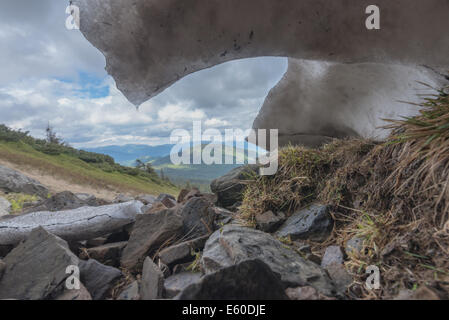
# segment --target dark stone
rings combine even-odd
[[[6,270],[6,265],[0,258],[0,282],[1,280],[3,275],[5,270]]]
[[[23,193],[31,195],[37,195],[45,199],[49,193],[49,190],[37,181],[26,176],[19,172],[0,165],[0,189],[6,192]]]
[[[180,203],[184,202],[194,197],[198,197],[202,196],[202,193],[197,188],[193,188],[190,190],[185,189],[181,190],[181,191],[178,197],[177,202]]]
[[[164,264],[169,265],[178,264],[190,261],[194,259],[192,252],[198,251],[203,249],[205,244],[209,237],[207,236],[180,243],[176,245],[168,247],[164,249],[159,253],[159,257]]]
[[[314,241],[324,241],[329,236],[333,226],[333,221],[329,213],[329,207],[327,206],[314,204],[299,211],[291,216],[287,220],[275,234],[279,237],[288,237],[292,240],[301,239],[306,239]]]
[[[285,220],[286,218],[284,213],[280,212],[276,214],[275,215],[272,211],[268,211],[264,213],[256,216],[256,223],[259,230],[266,232],[272,232],[276,231]]]
[[[72,301],[70,300],[81,301],[92,300],[92,298],[90,294],[83,284],[81,282],[80,285],[80,289],[65,289],[62,294],[58,295],[54,300],[67,300]]]
[[[177,202],[175,197],[171,195],[167,194],[161,194],[157,197],[156,201],[161,202],[164,206],[168,208],[172,208],[176,206]]]
[[[159,195],[156,199],[156,201],[161,201],[162,203],[163,199],[168,198],[169,198],[176,201],[176,199],[173,195],[162,193],[163,194],[159,194]]]
[[[214,226],[215,212],[213,208],[213,204],[203,198],[194,197],[187,201],[181,211],[181,215],[183,220],[183,229],[184,233],[190,238],[194,238],[199,237],[210,234],[214,231]]]
[[[182,203],[184,200],[186,196],[190,191],[191,190],[186,189],[182,189],[179,194],[177,200],[178,203]]]
[[[137,197],[136,200],[140,201],[145,205],[149,205],[153,204],[156,200],[156,197],[152,195],[141,195]]]
[[[353,237],[346,242],[345,251],[347,255],[354,255],[359,254],[363,247],[363,242],[364,242],[363,238],[357,237]]]
[[[139,269],[145,257],[157,250],[168,240],[176,240],[182,233],[183,224],[182,219],[174,210],[167,209],[157,213],[151,214],[138,215],[128,243],[123,251],[121,261],[121,266],[130,270],[134,270]]]
[[[321,262],[321,266],[324,268],[331,264],[343,264],[344,260],[344,256],[340,246],[330,246],[326,248],[326,249]]]
[[[41,202],[36,206],[24,209],[22,213],[27,213],[44,211],[48,211],[53,212],[67,210],[76,209],[87,205],[87,203],[79,198],[74,194],[68,191],[58,193],[47,199]]]
[[[292,300],[298,300],[302,301],[313,300],[337,300],[334,298],[330,298],[323,295],[318,292],[315,288],[308,286],[305,287],[289,288],[286,291],[287,296]]]
[[[333,263],[326,266],[326,270],[333,281],[335,285],[336,291],[339,296],[343,297],[349,286],[353,283],[353,279],[351,275],[347,272],[343,264],[335,263]]]
[[[111,290],[117,282],[123,275],[121,271],[115,268],[108,266],[106,266],[93,259],[89,259],[88,261],[83,261],[81,260],[79,264],[80,268],[80,277],[81,281],[85,286],[91,295],[93,300],[101,300],[105,298],[109,295]]]
[[[33,230],[25,241],[20,244],[7,255],[3,261],[6,265],[3,276],[0,281],[0,299],[41,300],[59,294],[69,274],[66,273],[66,268],[71,265],[79,265],[79,260],[69,249],[67,242],[40,227]]]
[[[123,290],[118,297],[117,301],[118,300],[140,300],[139,289],[139,283],[136,281],[134,281]]]
[[[105,237],[97,237],[99,238],[90,239],[86,241],[86,247],[89,248],[101,246],[105,244],[107,240],[107,238]]]
[[[233,206],[237,202],[242,201],[243,196],[243,192],[246,186],[244,181],[253,179],[258,173],[258,165],[248,165],[240,167],[234,169],[225,175],[212,181],[211,185],[211,189],[213,193],[217,194],[218,200],[218,205],[227,208]]]
[[[152,300],[162,298],[164,286],[164,275],[158,267],[149,257],[146,257],[143,265],[142,274],[142,279],[140,289],[140,296],[142,300]]]
[[[310,253],[305,255],[305,259],[310,261],[318,265],[321,265],[321,258],[318,256],[312,253]]]
[[[191,272],[191,270],[189,270],[192,264],[192,262],[188,262],[188,263],[179,264],[174,266],[173,269],[173,274],[178,274],[184,272]]]
[[[134,200],[134,198],[133,197],[122,194],[119,194],[114,198],[113,203],[124,203],[129,202]]]
[[[164,284],[165,292],[164,296],[169,299],[173,298],[187,287],[192,284],[196,283],[201,279],[202,275],[201,273],[182,272],[182,273],[175,274],[171,276],[166,279]]]
[[[87,254],[89,258],[94,259],[98,261],[103,264],[114,267],[120,267],[120,260],[121,254],[124,248],[127,244],[127,242],[120,242],[118,243],[113,243],[104,245],[97,247],[87,249]]]
[[[324,294],[331,295],[333,291],[333,284],[324,270],[318,265],[310,261],[303,259],[299,254],[292,250],[270,235],[261,231],[234,225],[227,225],[217,231],[210,237],[205,246],[202,257],[202,264],[203,270],[207,273],[211,273],[217,271],[222,268],[227,267],[248,259],[259,259],[266,263],[273,271],[281,276],[281,279],[285,286],[312,286]]]
[[[11,252],[14,248],[14,246],[12,245],[0,245],[0,257],[2,258],[4,257]]]
[[[107,236],[105,243],[106,244],[110,243],[114,243],[128,241],[130,237],[130,235],[134,226],[134,222],[114,232]]]
[[[198,282],[190,285],[179,294],[176,298],[180,300],[281,300],[288,299],[284,291],[283,285],[278,274],[274,273],[267,264],[258,259],[242,261],[236,265],[221,269],[214,273],[206,275]]]

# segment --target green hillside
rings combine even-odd
[[[188,164],[174,165],[171,161],[170,156],[150,160],[149,162],[160,176],[168,177],[172,182],[178,185],[183,186],[188,184],[192,186],[198,187],[201,191],[208,192],[210,191],[210,185],[211,181],[226,174],[231,170],[242,165],[243,164],[236,164],[237,155],[242,159],[244,159],[244,164],[248,163],[248,158],[244,149],[234,149],[230,147],[222,147],[222,158],[223,164],[215,164],[207,165],[203,163],[202,164]],[[232,155],[233,161],[234,164],[224,164],[226,155]],[[193,149],[191,149],[191,163],[194,161],[192,161]],[[206,145],[204,144],[201,145],[202,151]]]
[[[156,194],[163,193],[178,194],[178,188],[170,182],[164,181],[154,172],[125,167],[115,163],[111,157],[75,149],[62,143],[52,143],[31,137],[25,132],[11,130],[4,125],[0,125],[0,159],[18,166],[32,169],[57,178],[66,181],[68,185],[71,183],[123,193],[139,193]]]

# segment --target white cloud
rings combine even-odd
[[[167,143],[172,129],[191,129],[193,120],[202,120],[205,126],[219,129],[230,126],[234,128],[249,128],[267,93],[281,78],[287,67],[287,59],[277,58],[249,59],[229,62],[188,76],[178,82],[158,96],[145,103],[138,110],[117,90],[114,80],[104,72],[105,60],[101,53],[86,40],[79,31],[65,29],[65,15],[66,1],[45,0],[34,1],[24,0],[2,1],[0,13],[0,59],[2,63],[0,75],[0,123],[30,131],[33,136],[42,137],[48,121],[54,126],[57,133],[70,143],[77,147],[113,144],[140,143],[158,144]],[[106,86],[109,92],[105,97],[102,91]]]
[[[206,126],[211,127],[220,127],[229,126],[229,122],[224,120],[222,120],[215,118],[210,118],[212,119],[207,119],[204,123]]]

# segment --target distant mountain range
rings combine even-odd
[[[236,158],[244,159],[243,163],[248,163],[248,150],[254,151],[259,150],[257,146],[245,142],[244,149],[235,148],[233,143],[222,144],[222,158],[224,163],[225,156],[232,156],[233,160],[233,164],[215,164],[211,165],[201,164],[190,164],[174,165],[171,160],[170,155],[174,146],[170,144],[156,146],[140,145],[132,144],[120,146],[108,146],[96,148],[89,148],[85,150],[88,151],[105,154],[113,157],[116,162],[126,166],[134,166],[137,159],[143,162],[151,164],[158,174],[167,177],[173,182],[181,186],[188,184],[192,186],[196,186],[205,191],[209,191],[209,185],[212,180],[225,174],[235,168],[243,164],[236,164]],[[198,144],[191,148],[191,160],[194,148],[199,148],[201,144]],[[201,147],[202,149],[211,142],[202,142]]]
[[[115,161],[120,164],[129,166],[133,166],[137,158],[138,159],[144,159],[145,157],[158,158],[163,157],[169,155],[174,145],[170,144],[160,145],[156,146],[152,146],[139,144],[129,144],[121,146],[115,145],[93,148],[83,148],[83,150],[108,155],[114,158]]]

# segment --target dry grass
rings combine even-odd
[[[280,170],[274,177],[262,177],[249,184],[245,194],[240,217],[253,224],[255,216],[268,210],[283,210],[288,214],[312,201],[319,201],[332,205],[332,214],[336,221],[332,236],[323,244],[317,244],[314,249],[319,251],[329,244],[345,245],[348,240],[354,237],[363,239],[362,251],[350,255],[346,267],[354,275],[356,280],[349,293],[351,297],[370,299],[390,298],[396,295],[400,289],[416,289],[424,285],[432,287],[443,297],[449,297],[449,100],[447,91],[441,90],[439,94],[425,99],[419,116],[391,122],[392,134],[386,143],[378,144],[370,141],[352,140],[337,140],[316,151],[299,147],[289,147],[280,151]],[[376,265],[381,269],[382,288],[376,291],[367,291],[364,286],[365,270],[367,265]]]
[[[246,221],[247,225],[254,225],[255,216],[270,210],[274,212],[283,211],[288,215],[297,209],[303,207],[316,199],[325,185],[327,178],[339,167],[367,154],[375,145],[373,141],[353,140],[336,140],[332,143],[327,145],[320,149],[312,149],[295,146],[289,146],[281,149],[279,153],[279,168],[277,174],[272,176],[261,176],[249,182],[244,194],[243,201],[240,211],[239,218]]]

